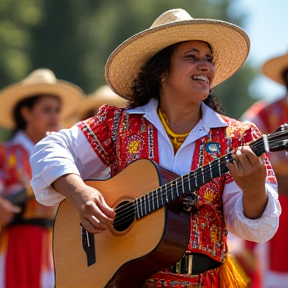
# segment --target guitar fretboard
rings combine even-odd
[[[143,196],[136,199],[134,204],[136,209],[136,219],[139,219],[158,209],[171,202],[186,194],[192,193],[200,187],[209,182],[213,179],[222,175],[228,171],[227,162],[231,161],[231,153],[226,155],[211,162],[207,165],[197,169],[183,176],[181,176],[172,181],[165,184]]]

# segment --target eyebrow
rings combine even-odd
[[[192,52],[196,52],[200,53],[200,51],[198,49],[194,48],[193,48],[189,50],[185,52],[184,51],[184,55],[189,53]],[[213,54],[211,50],[209,48],[209,52],[206,53],[206,55],[212,56]]]

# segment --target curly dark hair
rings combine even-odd
[[[166,74],[170,70],[171,64],[171,59],[173,54],[175,50],[181,42],[169,46],[160,51],[149,60],[140,70],[137,77],[134,81],[132,88],[132,99],[127,106],[133,108],[145,105],[152,98],[159,100],[160,82],[161,75]],[[211,90],[207,98],[203,102],[207,105],[212,109],[220,114],[227,115],[225,111],[223,106],[217,96],[213,94],[213,91]]]

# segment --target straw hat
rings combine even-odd
[[[243,64],[247,57],[250,47],[250,42],[246,33],[239,27],[233,24],[221,20],[193,18],[183,9],[174,9],[166,12],[159,16],[154,22],[151,27],[129,38],[116,48],[109,57],[106,64],[105,71],[106,81],[116,93],[127,99],[131,99],[131,86],[141,67],[152,57],[161,50],[170,45],[183,41],[196,40],[208,42],[212,47],[214,63],[216,72],[215,79],[212,84],[212,88],[216,86],[228,78]]]
[[[35,70],[20,82],[9,86],[0,91],[0,126],[10,129],[14,127],[13,110],[17,103],[22,100],[39,94],[50,94],[59,96],[62,102],[61,118],[65,118],[77,108],[81,99],[84,95],[82,89],[72,83],[57,79],[51,70],[42,68]]]
[[[94,112],[96,113],[100,107],[101,106],[105,104],[110,105],[112,105],[120,108],[121,107],[125,107],[127,100],[126,100],[115,93],[114,93],[108,85],[103,85],[98,88],[94,93],[89,95],[85,98],[82,101],[80,105],[78,110],[78,114],[81,120],[90,110],[96,111]]]
[[[263,74],[276,82],[280,84],[286,85],[285,84],[282,74],[284,70],[288,68],[288,53],[283,55],[269,60],[265,63],[262,65],[261,69]]]

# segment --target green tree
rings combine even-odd
[[[193,18],[211,18],[225,20],[241,26],[243,15],[237,15],[230,13],[229,0],[196,0],[192,1],[180,0],[175,5],[175,0],[147,0],[143,1],[127,0],[96,0],[75,1],[67,0],[43,0],[45,8],[45,15],[41,24],[33,28],[34,44],[31,53],[31,58],[35,67],[43,66],[51,68],[59,78],[68,80],[80,86],[89,94],[105,82],[104,75],[104,69],[107,58],[114,49],[127,38],[140,31],[148,28],[157,17],[166,10],[181,7],[188,11]],[[230,116],[239,117],[249,105],[255,101],[250,97],[248,90],[249,83],[254,76],[254,69],[247,63],[232,77],[214,90],[220,98]]]
[[[30,57],[30,50],[33,43],[31,36],[31,28],[36,25],[38,25],[42,17],[42,0],[0,0],[0,45],[1,49],[0,58],[0,88],[2,88],[21,79],[26,76],[28,72],[30,72],[32,65]]]
[[[30,58],[30,49],[33,44],[31,37],[31,28],[39,23],[42,17],[42,0],[1,0],[0,3],[0,79],[0,89],[20,80],[28,74],[32,68],[33,65]],[[9,138],[9,131],[0,128],[0,141]]]
[[[184,8],[193,18],[205,18],[220,19],[241,26],[244,15],[231,13],[230,6],[231,0],[156,0],[83,0],[79,1],[75,0],[0,0],[0,7],[0,88],[20,80],[33,70],[42,67],[46,67],[53,70],[57,78],[73,82],[83,88],[87,94],[93,92],[96,88],[105,83],[104,74],[104,69],[107,58],[114,49],[125,40],[136,33],[150,27],[152,23],[160,14],[169,9],[178,8]],[[220,98],[230,116],[238,117],[255,101],[249,94],[248,88],[255,75],[254,69],[247,62],[238,72],[225,82],[216,87],[215,92]]]

